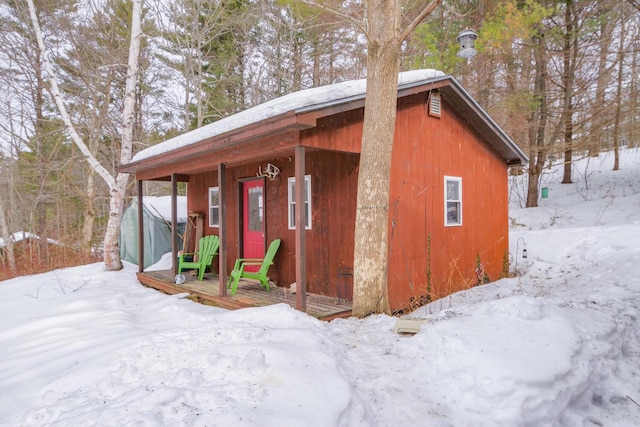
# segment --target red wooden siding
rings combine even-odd
[[[306,173],[311,175],[312,191],[312,229],[307,231],[307,292],[331,296],[339,295],[351,298],[351,288],[338,292],[338,286],[345,284],[351,285],[350,281],[338,280],[338,266],[352,266],[355,201],[358,155],[330,152],[314,151],[306,154]],[[280,174],[276,180],[265,180],[266,243],[281,237],[282,242],[270,274],[271,279],[276,281],[279,286],[288,286],[295,281],[295,249],[294,230],[288,230],[287,203],[288,178],[294,175],[293,157],[281,157],[267,160],[280,168]],[[259,166],[265,167],[267,161],[227,169],[226,205],[228,253],[227,268],[232,269],[235,258],[240,254],[239,239],[239,180],[255,177]],[[208,208],[208,188],[217,185],[217,172],[213,171],[191,176],[188,185],[188,211],[205,213],[204,235],[218,234],[218,227],[209,227]]]
[[[308,147],[347,152],[354,153],[360,153],[364,112],[363,107],[355,110],[336,115],[318,119],[317,126],[311,129],[302,131],[300,137],[301,145]]]
[[[307,287],[309,292],[323,295],[336,296],[351,300],[352,296],[352,281],[338,277],[338,268],[343,267],[353,267],[353,246],[355,219],[357,176],[359,155],[324,151],[307,154],[307,173],[311,174],[312,182],[313,217],[312,230],[307,231]],[[294,231],[290,229],[290,239],[293,239]]]
[[[402,309],[426,295],[436,299],[477,284],[475,270],[478,254],[491,280],[496,280],[502,272],[504,256],[508,247],[507,170],[505,161],[475,134],[462,118],[455,115],[443,96],[441,118],[428,116],[426,93],[403,97],[399,102],[393,159],[389,212],[389,293],[392,310]],[[306,174],[311,175],[312,195],[312,230],[306,231],[307,259],[307,292],[352,299],[351,277],[338,277],[339,267],[352,267],[358,166],[362,129],[362,108],[318,120],[317,128],[300,131],[300,144],[308,148],[306,156]],[[265,181],[266,243],[281,237],[282,243],[269,276],[282,287],[295,282],[295,232],[287,228],[287,178],[295,175],[293,151],[267,150],[259,154],[260,162],[230,164],[227,168],[226,208],[228,253],[227,268],[231,269],[239,252],[239,180],[255,177],[259,167],[271,162],[281,170],[278,179]],[[208,227],[208,188],[217,185],[217,170],[199,171],[214,160],[210,158],[185,168],[184,172],[192,172],[188,186],[189,211],[205,212],[205,234],[218,234],[218,229]],[[463,226],[444,227],[444,175],[462,177]],[[281,148],[289,143],[274,143]],[[429,285],[427,270],[432,275]],[[246,158],[234,153],[235,158]]]
[[[478,254],[491,280],[497,280],[502,270],[502,260],[508,246],[507,171],[505,162],[485,144],[481,143],[459,117],[455,116],[444,101],[441,118],[429,117],[425,95],[417,95],[406,100],[398,112],[392,169],[390,201],[389,293],[392,309],[400,309],[424,294],[436,299],[477,284],[475,269]],[[444,227],[444,175],[462,177],[462,227]],[[430,285],[427,278],[428,269],[432,275]],[[428,246],[428,236],[430,236],[430,252]]]

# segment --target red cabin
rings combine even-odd
[[[269,276],[279,287],[298,282],[297,308],[305,310],[307,294],[351,300],[356,195],[364,110],[365,80],[304,90],[277,99],[184,134],[140,152],[121,171],[135,174],[141,193],[143,180],[171,180],[175,183],[187,182],[188,211],[203,214],[203,234],[219,234],[221,243],[217,270],[225,278],[237,257],[260,257],[271,240],[280,238],[282,242]],[[508,265],[508,166],[524,166],[528,158],[453,78],[429,69],[400,74],[389,206],[389,258],[388,289],[392,310],[400,311],[477,284],[485,279],[498,280]],[[295,224],[295,183],[305,181],[305,224]],[[223,282],[214,292],[220,298],[229,298]],[[140,270],[139,279],[145,284],[144,272]]]

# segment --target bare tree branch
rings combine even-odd
[[[636,10],[640,11],[640,0],[627,0]]]
[[[432,0],[432,2],[425,7],[406,28],[402,32],[400,35],[399,41],[402,42],[412,33],[416,26],[420,24],[426,17],[432,13],[435,9],[443,0]],[[632,1],[638,1],[634,0]]]
[[[367,35],[368,34],[366,26],[361,22],[356,19],[352,16],[341,11],[330,7],[323,4],[320,4],[315,1],[311,0],[302,0],[302,4],[303,3],[330,13],[350,23],[360,30],[363,34]]]
[[[120,228],[123,212],[126,187],[130,176],[125,173],[117,173],[115,177],[96,159],[75,129],[63,101],[54,72],[48,57],[49,53],[44,43],[33,0],[27,0],[31,19],[44,67],[49,77],[51,92],[66,129],[72,140],[80,150],[91,167],[108,185],[110,193],[110,202],[109,215],[104,240],[104,257],[106,269],[111,271],[118,270],[122,268],[118,243]],[[122,134],[119,164],[128,163],[132,157],[133,133],[133,126],[135,107],[135,90],[138,75],[141,32],[142,0],[132,0],[132,13],[128,63],[124,97]]]
[[[106,168],[96,159],[75,129],[62,98],[62,96],[53,69],[49,60],[49,51],[45,46],[41,30],[35,9],[33,0],[27,0],[32,23],[39,48],[42,54],[43,65],[49,77],[49,81],[51,86],[51,92],[64,124],[72,140],[80,150],[89,164],[103,179],[110,189],[114,188],[116,183],[114,178]]]

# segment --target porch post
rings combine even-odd
[[[137,180],[137,187],[138,193],[137,195],[138,213],[138,272],[141,273],[144,271],[144,234],[143,229],[144,225],[143,212],[143,180]]]
[[[172,270],[174,275],[177,274],[177,208],[177,174],[173,173],[171,176],[171,222],[172,256]]]
[[[296,285],[296,308],[301,311],[306,312],[306,241],[305,230],[306,226],[305,207],[306,194],[305,185],[305,148],[301,146],[296,146],[295,151],[295,179],[296,183],[295,190],[295,221],[296,225],[295,230],[295,251]]]
[[[219,263],[219,296],[226,296],[227,292],[227,276],[226,233],[226,164],[221,162],[218,166],[218,181],[219,225],[219,247],[218,251]]]

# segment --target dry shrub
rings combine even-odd
[[[36,242],[32,240],[23,240],[14,245],[14,253],[16,261],[16,271],[11,271],[7,268],[6,263],[0,264],[0,280],[7,280],[12,278],[21,276],[41,273],[57,269],[76,266],[101,261],[100,257],[92,256],[82,255],[76,250],[68,246],[53,244],[48,244],[48,256],[46,260],[43,260],[39,253]]]

